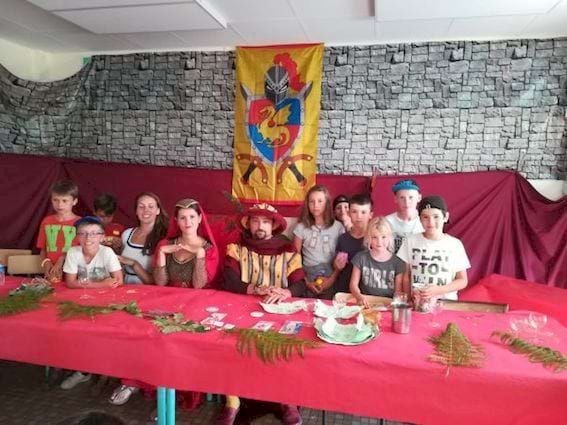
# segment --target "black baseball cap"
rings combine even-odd
[[[424,198],[419,202],[417,209],[420,214],[425,209],[432,208],[442,210],[444,214],[448,211],[446,201],[441,197],[436,195],[432,195]]]
[[[349,200],[347,196],[342,194],[340,195],[338,195],[334,200],[332,206],[333,204],[333,211],[337,205],[341,203],[349,203]]]

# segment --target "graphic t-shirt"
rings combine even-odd
[[[401,246],[403,241],[407,238],[408,235],[421,233],[425,232],[420,221],[419,216],[410,221],[406,221],[402,220],[398,217],[397,213],[392,213],[385,217],[388,221],[392,228],[394,236],[394,252],[398,252]]]
[[[405,266],[404,262],[393,254],[389,260],[382,262],[373,259],[368,249],[358,253],[352,260],[352,264],[361,270],[361,276],[359,286],[361,293],[367,295],[371,295],[387,297],[392,297],[395,289],[395,276],[404,273]]]
[[[317,266],[321,264],[330,264],[334,260],[336,247],[339,236],[345,232],[343,225],[337,219],[329,228],[323,228],[315,225],[308,227],[299,222],[292,233],[302,240],[302,257],[303,265],[307,267]]]
[[[64,273],[72,274],[76,274],[78,279],[86,278],[90,281],[101,281],[109,277],[111,273],[121,270],[121,266],[115,253],[111,248],[100,245],[98,251],[91,261],[86,265],[84,257],[81,247],[73,247],[68,251],[63,268]]]
[[[76,233],[76,229],[73,225],[78,218],[65,221],[58,221],[55,215],[49,215],[44,218],[41,223],[36,246],[40,249],[45,249],[46,254],[46,258],[48,258],[54,263],[64,254],[68,252],[71,247],[79,244],[75,237]]]
[[[471,265],[462,243],[459,239],[446,234],[439,240],[433,240],[427,239],[421,234],[409,235],[400,248],[397,254],[399,258],[410,265],[410,282],[413,288],[422,288],[427,285],[431,284],[441,286],[449,284],[453,281],[457,272],[469,269]],[[443,294],[443,298],[457,300],[457,291]]]

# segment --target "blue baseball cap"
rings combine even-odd
[[[103,227],[102,221],[97,217],[93,216],[86,216],[81,218],[74,222],[74,227],[77,228],[81,225],[88,224],[95,224],[99,225]]]
[[[416,182],[412,179],[404,179],[406,180],[401,180],[396,183],[392,186],[392,190],[394,194],[401,190],[415,190],[419,192],[420,192],[420,188]]]

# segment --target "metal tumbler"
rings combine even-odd
[[[392,328],[393,332],[401,334],[405,334],[409,333],[410,329],[411,321],[411,314],[412,310],[410,304],[399,304],[395,305],[392,305]]]

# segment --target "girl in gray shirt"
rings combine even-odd
[[[353,268],[350,284],[350,291],[360,304],[368,308],[368,303],[362,295],[370,295],[392,297],[395,292],[402,290],[402,280],[405,267],[405,263],[392,253],[393,247],[393,233],[389,222],[383,217],[376,217],[369,222],[365,242],[367,249],[358,253],[352,260]]]

